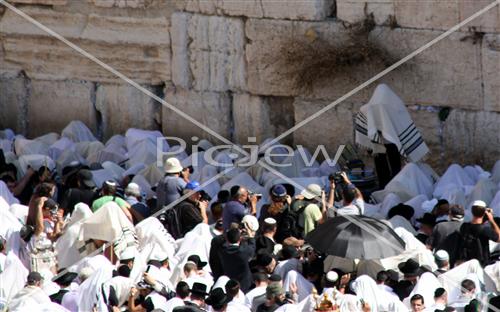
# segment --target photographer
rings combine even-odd
[[[189,197],[184,200],[177,205],[176,208],[179,213],[179,219],[181,226],[182,235],[184,235],[188,232],[192,230],[197,224],[202,223],[208,224],[208,219],[206,211],[208,206],[208,201],[203,198],[201,192],[200,188],[200,184],[196,181],[192,181],[187,184],[184,190],[184,194],[190,194]]]
[[[223,210],[223,226],[224,230],[229,230],[231,223],[240,223],[244,216],[250,214],[256,216],[256,205],[259,198],[256,194],[251,194],[246,188],[242,187],[238,187],[238,189],[235,193],[231,201],[226,204]]]
[[[364,202],[362,194],[350,180],[345,172],[342,172],[337,175],[342,178],[342,198],[343,202],[341,208],[333,208],[336,215],[364,215]],[[334,207],[334,195],[336,187],[335,178],[329,178],[330,186],[330,192],[328,200],[328,207]]]

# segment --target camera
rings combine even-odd
[[[263,198],[262,197],[262,194],[253,192],[254,191],[248,191],[249,198],[251,196],[255,196],[259,199]]]
[[[210,202],[212,199],[210,195],[205,191],[204,190],[200,190],[199,192],[201,197],[200,198],[201,201],[206,201]]]
[[[342,176],[343,171],[338,171],[334,173],[329,175],[328,178],[331,182],[332,180],[336,183],[334,184],[340,184],[344,182],[344,180]]]

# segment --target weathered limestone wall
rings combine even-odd
[[[245,144],[248,136],[256,136],[259,141],[283,132],[382,70],[389,64],[405,56],[494,0],[418,1],[392,0],[307,0],[301,1],[251,0],[245,1],[221,0],[9,0],[18,8],[157,96],[177,107],[230,140]],[[0,128],[9,127],[31,136],[62,129],[71,119],[81,119],[103,139],[130,127],[161,129],[167,135],[177,135],[188,139],[192,135],[211,137],[115,75],[0,5]],[[406,102],[415,121],[432,151],[429,162],[441,169],[451,162],[476,163],[490,165],[500,157],[500,5],[485,14],[383,78]],[[370,98],[375,84],[368,87],[291,135],[284,141],[314,147],[318,144],[325,144],[332,149],[353,139],[352,115]],[[363,55],[368,58],[351,66],[333,67],[331,61],[316,64],[314,59],[349,48],[363,50],[358,41],[376,49]],[[363,21],[374,23],[359,37],[352,37]],[[450,108],[450,115],[442,122],[437,116],[442,108]],[[305,58],[291,59],[298,46]]]

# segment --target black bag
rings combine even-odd
[[[303,201],[299,203],[296,203],[293,207],[289,207],[285,210],[282,218],[282,222],[281,226],[284,232],[289,232],[294,238],[302,239],[304,235],[304,220],[303,213],[309,202]]]
[[[20,230],[20,237],[27,243],[29,242],[35,230],[33,226],[29,225],[24,225]]]
[[[179,213],[178,208],[177,206],[174,206],[165,211],[161,214],[158,217],[158,218],[165,228],[174,239],[178,239],[182,237],[182,227],[180,221],[180,217]]]
[[[479,260],[483,265],[485,260],[484,255],[483,247],[480,240],[479,236],[472,232],[471,226],[473,225],[468,223],[464,223],[460,229],[460,241],[458,254],[459,252],[458,260],[469,261],[467,260],[475,259]]]

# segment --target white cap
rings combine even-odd
[[[268,217],[270,218],[267,218],[263,221],[267,224],[268,224],[272,225],[277,223],[277,222],[274,218]]]
[[[256,231],[259,229],[259,223],[256,217],[251,215],[247,215],[243,217],[242,222],[246,224],[247,224],[250,229],[251,230],[255,232]]]
[[[141,191],[140,186],[136,183],[132,182],[128,184],[125,190],[125,193],[128,194],[135,196],[139,196],[141,195]]]
[[[441,261],[448,261],[449,259],[449,254],[444,250],[438,250],[437,252],[436,250],[435,256],[436,260]]]
[[[481,200],[475,200],[472,204],[472,206],[475,206],[482,207],[486,208],[487,206],[485,202]]]
[[[330,282],[335,282],[337,281],[339,277],[337,272],[333,271],[329,271],[326,275],[326,280]]]
[[[168,173],[180,173],[183,169],[183,168],[180,162],[177,158],[173,157],[169,158],[168,158],[165,163],[165,172]]]

